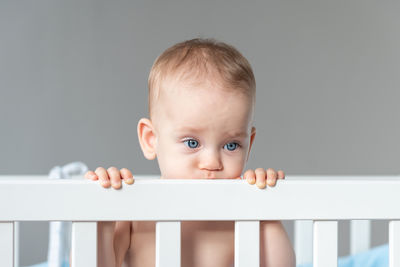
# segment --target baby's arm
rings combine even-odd
[[[98,267],[114,267],[118,266],[116,263],[117,259],[115,254],[114,243],[114,234],[116,226],[116,222],[98,222],[97,225],[97,259]]]
[[[97,267],[121,267],[126,253],[129,248],[130,244],[131,222],[119,221],[117,222],[98,222],[97,229],[98,237],[97,244],[98,242],[97,251]],[[70,254],[69,266],[71,267],[72,258],[71,260],[71,254]]]
[[[295,254],[290,241],[286,232],[281,222],[279,221],[261,221],[260,224],[260,265],[263,267],[295,267]]]
[[[118,221],[116,222],[98,222],[97,226],[98,246],[97,253],[98,251],[97,261],[99,267],[118,267],[122,266],[125,256],[130,246],[131,230],[131,221]],[[120,170],[114,167],[111,167],[106,170],[99,166],[95,171],[89,171],[85,174],[85,178],[93,180],[99,180],[101,184],[104,188],[112,187],[118,190],[121,186],[121,179],[123,179],[126,184],[131,184],[134,182],[132,174],[128,169],[124,168]]]
[[[121,267],[124,260],[125,255],[128,250],[130,245],[131,229],[131,221],[118,221],[116,222],[98,222],[98,255],[97,257],[98,267]]]
[[[261,221],[260,226],[260,262],[262,267],[295,267],[295,254],[287,234],[280,221]],[[277,173],[274,169],[270,168],[266,170],[263,168],[258,168],[254,170],[247,170],[244,174],[244,179],[246,179],[249,184],[255,184],[260,188],[264,188],[267,186],[275,186],[278,179],[284,179],[286,174],[280,169]]]

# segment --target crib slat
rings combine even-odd
[[[294,240],[295,246],[296,262],[298,264],[304,264],[311,263],[313,258],[313,220],[297,220],[294,225],[295,229],[294,233],[295,235]]]
[[[156,222],[156,267],[168,267],[172,266],[181,267],[181,223],[178,221],[170,221],[166,222]]]
[[[19,240],[20,226],[20,222],[15,221],[14,224],[14,267],[19,267]]]
[[[12,222],[0,222],[0,266],[3,267],[14,267],[14,223]]]
[[[93,267],[97,266],[97,222],[72,222],[71,259],[72,263],[72,267]]]
[[[389,266],[392,267],[400,267],[400,221],[390,221],[389,224]]]
[[[338,227],[337,229],[338,224],[337,221],[314,221],[313,246],[313,267],[337,267],[337,263],[338,249],[337,250],[338,242]]]
[[[371,234],[370,227],[370,220],[352,220],[350,223],[350,252],[352,255],[361,252],[368,250],[370,247],[370,232]]]
[[[260,221],[235,221],[235,250],[234,255],[235,267],[260,267]]]

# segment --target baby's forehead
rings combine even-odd
[[[199,129],[203,126],[214,129],[227,127],[231,127],[233,130],[238,129],[246,128],[252,117],[252,108],[249,103],[251,101],[242,100],[241,98],[234,96],[227,100],[220,96],[215,96],[210,92],[205,92],[199,95],[197,94],[192,98],[191,94],[185,94],[175,98],[173,97],[160,99],[155,109],[155,115],[158,117],[157,120],[162,120],[178,129],[190,129],[194,130]]]
[[[229,95],[229,97],[253,97],[248,94],[241,88],[236,87],[228,84],[218,77],[214,75],[210,76],[195,77],[187,77],[183,78],[178,76],[171,76],[165,79],[160,83],[158,97],[167,96],[176,96],[180,94],[192,94],[198,92],[206,92],[209,99],[218,95]]]
[[[225,112],[225,118],[229,119],[238,115],[236,108],[228,105],[232,103],[236,103],[246,109],[253,109],[254,102],[253,98],[240,89],[228,85],[216,77],[187,77],[183,79],[179,76],[170,76],[161,82],[158,87],[159,91],[157,95],[152,99],[150,103],[153,107],[150,109],[153,111],[157,110],[162,113],[178,112],[180,120],[186,118],[190,121],[191,117],[195,118],[206,114],[212,115],[224,109],[226,110],[229,106],[235,109],[235,112]],[[184,114],[176,107],[185,107],[181,110],[191,111],[187,114]],[[177,116],[173,116],[174,119],[178,119]],[[204,106],[210,107],[206,110]],[[196,104],[201,103],[201,106]]]
[[[231,87],[228,83],[224,81],[223,77],[221,76],[217,70],[202,71],[195,68],[189,69],[182,67],[182,69],[167,73],[160,81],[160,89],[175,87],[190,88],[194,87],[199,88],[206,88],[212,86],[218,87],[222,89],[226,88],[227,89]]]

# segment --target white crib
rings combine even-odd
[[[96,221],[150,220],[157,221],[156,232],[156,267],[180,266],[180,221],[195,220],[235,221],[235,267],[259,267],[259,220],[295,220],[295,247],[297,260],[303,262],[312,259],[315,267],[332,267],[337,265],[338,220],[352,220],[351,248],[353,253],[369,247],[369,220],[380,219],[389,219],[389,241],[390,267],[400,267],[400,180],[398,176],[289,176],[275,187],[261,190],[242,180],[161,180],[156,177],[136,176],[135,185],[125,186],[120,190],[106,190],[94,182],[85,180],[81,177],[71,180],[48,180],[46,176],[0,176],[0,267],[14,267],[17,248],[15,236],[17,221],[73,221],[72,252],[72,267],[97,266],[96,240],[97,236]],[[249,205],[249,203],[265,203],[265,205]],[[313,241],[308,237],[313,233]]]

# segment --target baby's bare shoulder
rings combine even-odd
[[[282,221],[260,221],[260,229],[261,233],[277,233],[281,234],[285,232],[284,228],[281,222]]]
[[[156,222],[154,221],[132,221],[130,222],[131,232],[132,234],[140,232],[144,232],[155,231]]]

